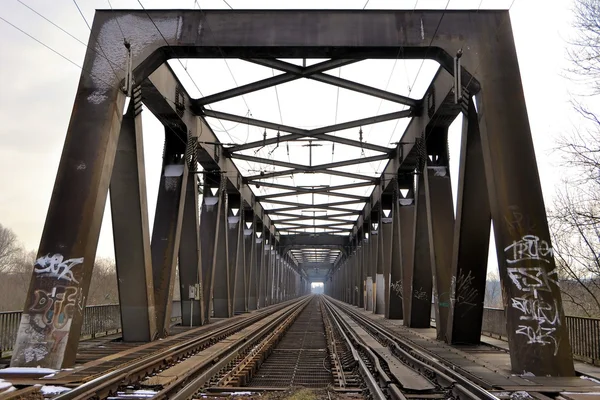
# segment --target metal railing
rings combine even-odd
[[[104,305],[87,306],[85,310],[81,332],[81,338],[86,339],[98,337],[117,333],[121,331],[121,322],[120,309],[118,304],[108,304]],[[13,348],[22,314],[22,311],[13,311],[9,312],[0,312],[0,352],[1,356],[7,356]],[[176,300],[173,302],[171,319],[172,325],[181,322],[181,308],[180,301]]]
[[[569,335],[573,356],[577,360],[587,362],[596,365],[600,365],[600,319],[592,318],[570,316],[566,316],[566,325]],[[506,320],[504,309],[488,308],[484,308],[482,330],[482,334],[500,339],[507,340]]]

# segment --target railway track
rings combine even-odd
[[[290,388],[307,388],[321,392],[311,398],[346,399],[461,399],[484,400],[540,398],[549,399],[555,397],[513,397],[513,393],[505,392],[500,395],[475,377],[440,360],[423,348],[405,339],[388,326],[367,316],[356,308],[324,296],[309,296],[264,309],[239,318],[224,321],[183,334],[173,344],[160,347],[152,352],[146,349],[145,355],[117,367],[113,367],[86,380],[68,383],[69,391],[55,396],[44,396],[58,400],[85,399],[103,399],[120,400],[136,398],[167,399],[234,398],[242,392],[242,398],[271,398],[267,392],[281,392],[276,399],[284,399]],[[38,394],[32,385],[21,389],[23,394]],[[85,373],[85,365],[72,375]],[[97,369],[102,360],[89,363]],[[13,398],[18,398],[18,391],[13,393]],[[39,383],[48,384],[47,380]]]

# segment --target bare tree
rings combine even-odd
[[[579,98],[583,100],[572,100],[573,107],[581,117],[581,122],[571,134],[564,135],[559,139],[557,149],[563,160],[566,175],[561,186],[557,190],[552,209],[548,213],[558,274],[566,314],[590,316],[600,316],[600,119],[585,103],[589,97]],[[573,83],[581,83],[583,89],[580,95],[591,96],[600,95],[600,3],[596,0],[574,0],[574,20],[575,36],[570,42],[569,57],[572,65],[567,74]]]
[[[568,52],[570,60],[572,61],[573,67],[568,71],[570,78],[584,84],[589,94],[600,94],[600,49],[600,3],[596,0],[575,0],[574,13],[574,26],[576,35],[570,42],[571,47]]]
[[[494,308],[503,308],[502,299],[501,287],[499,279],[498,274],[494,272],[490,272],[487,274],[486,285],[484,300],[484,306]]]
[[[15,257],[20,250],[20,246],[18,242],[16,234],[9,228],[4,226],[0,223],[0,273],[4,273],[8,272],[12,269]]]

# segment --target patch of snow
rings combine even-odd
[[[0,392],[5,390],[11,387],[13,383],[3,380],[0,379]]]
[[[240,392],[234,392],[230,393],[230,396],[249,396],[253,394],[253,392],[247,391],[244,391]]]
[[[510,399],[513,400],[522,400],[533,399],[527,392],[523,391],[512,392]]]
[[[43,395],[55,395],[63,393],[71,390],[70,388],[62,387],[63,386],[43,385],[40,390]]]
[[[10,374],[32,374],[41,375],[43,374],[46,375],[58,372],[58,371],[50,368],[30,367],[9,367],[1,370],[0,371],[3,375]]]
[[[583,375],[581,376],[580,377],[580,378],[585,380],[589,380],[595,383],[600,384],[600,380],[587,376]]]

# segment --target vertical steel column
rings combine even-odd
[[[378,289],[377,282],[378,273],[382,279],[382,273],[379,273],[380,269],[379,261],[380,262],[381,247],[382,239],[380,233],[380,213],[379,209],[375,211],[372,211],[370,220],[371,224],[371,247],[370,251],[371,261],[372,290],[372,309],[373,313],[377,313],[377,293]]]
[[[362,231],[359,231],[356,237],[354,249],[354,257],[357,263],[358,294],[358,302],[357,306],[360,308],[364,308],[364,274],[363,251],[363,246],[362,244],[363,240],[363,236]]]
[[[471,96],[468,100],[468,111],[464,112],[459,169],[456,220],[455,224],[452,268],[450,305],[447,334],[447,342],[453,344],[476,344],[480,342],[486,281],[487,264],[491,218],[477,113]]]
[[[402,172],[398,174],[398,183],[397,200],[393,203],[397,211],[395,220],[396,228],[395,233],[399,238],[399,242],[394,238],[394,245],[397,246],[400,252],[400,272],[396,267],[395,262],[392,272],[394,285],[394,291],[396,295],[402,299],[402,310],[395,314],[393,318],[403,318],[404,324],[407,325],[409,317],[412,298],[412,286],[415,242],[415,211],[414,174],[412,172]]]
[[[39,366],[57,369],[74,365],[83,319],[83,311],[88,293],[102,220],[117,146],[125,97],[116,84],[98,90],[92,75],[83,71],[78,89],[37,256],[25,302],[11,361],[11,366]],[[95,53],[87,52],[84,69],[88,71],[94,59]],[[101,101],[89,100],[97,93],[101,93]]]
[[[242,257],[238,257],[240,251],[242,246],[243,234],[241,219],[242,208],[240,195],[236,193],[227,195],[229,200],[227,221],[228,225],[227,237],[228,249],[228,294],[229,292],[228,303],[229,307],[228,314],[230,318],[234,313],[234,307],[238,269],[240,264],[243,263]],[[241,301],[243,304],[243,295]]]
[[[200,228],[201,250],[204,304],[205,309],[204,313],[206,322],[209,322],[213,309],[213,291],[215,276],[215,271],[218,243],[220,239],[220,232],[227,228],[222,225],[223,218],[222,214],[225,209],[222,205],[225,201],[224,191],[220,189],[221,183],[221,178],[217,175],[219,171],[205,171],[204,179],[205,183],[203,191],[203,201],[200,222]]]
[[[182,325],[187,326],[200,326],[205,320],[205,313],[204,301],[202,293],[203,289],[199,222],[199,208],[198,179],[195,173],[197,162],[194,155],[186,183],[185,203],[180,246],[179,247],[179,272]],[[191,142],[196,143],[198,138],[193,137]]]
[[[142,108],[138,88],[134,101],[130,102],[129,108],[123,118],[110,186],[111,208],[119,300],[123,341],[142,342],[154,340],[156,333],[156,318],[154,310],[154,300],[147,197],[143,147],[141,114]]]
[[[257,240],[257,256],[256,263],[257,267],[258,285],[258,308],[264,308],[266,305],[266,291],[265,287],[266,283],[266,267],[267,259],[265,258],[265,254],[267,247],[266,242],[267,238],[266,233],[264,227],[261,223],[256,232]]]
[[[381,253],[383,272],[383,292],[381,308],[378,312],[384,314],[385,318],[390,319],[391,281],[393,254],[395,248],[399,255],[397,243],[394,240],[394,220],[396,216],[396,211],[393,205],[394,201],[393,195],[386,193],[382,195],[380,202],[381,206]],[[396,185],[395,180],[390,185],[395,188]]]
[[[424,159],[426,157],[420,157],[421,164],[418,169],[416,207],[415,213],[414,234],[414,254],[412,266],[411,298],[410,305],[410,312],[408,318],[408,326],[416,328],[429,328],[430,324],[432,289],[432,279],[430,249],[425,188],[425,178],[424,176],[427,172]],[[425,151],[423,139],[420,139],[418,143],[423,153]]]
[[[247,282],[248,303],[247,306],[249,311],[256,310],[258,306],[258,292],[259,270],[257,264],[257,254],[261,249],[259,248],[258,239],[256,238],[257,226],[256,220],[254,215],[251,211],[248,212],[246,221],[251,221],[251,226],[246,222],[245,236],[246,254],[245,258],[246,260],[246,269],[248,273]]]
[[[482,90],[477,95],[477,109],[482,110],[480,121],[483,155],[501,280],[506,308],[507,326],[512,368],[514,372],[530,372],[538,376],[574,376],[574,371],[570,344],[563,311],[560,289],[557,283],[558,273],[553,255],[543,198],[527,114],[511,24],[504,21],[495,26],[480,32],[481,43],[495,43],[490,47],[482,47],[483,52],[478,55],[481,68],[476,78],[482,81]]]
[[[213,316],[216,318],[225,318],[229,317],[230,303],[231,297],[229,284],[230,282],[229,274],[230,270],[229,259],[229,228],[228,219],[230,206],[229,205],[229,195],[227,191],[227,178],[221,175],[221,184],[220,189],[223,201],[220,202],[220,215],[222,227],[217,233],[218,237],[216,242],[213,273],[213,288],[212,292],[213,300]]]
[[[370,220],[366,222],[365,230],[368,236],[366,239],[365,254],[364,261],[365,259],[366,275],[365,285],[366,287],[366,311],[374,311],[374,282],[373,275],[374,277],[373,269],[374,271],[373,256],[374,248],[376,248],[377,240],[376,242],[377,236],[372,234],[372,229]]]
[[[253,225],[253,215],[251,211],[245,211],[241,210],[241,233],[240,244],[238,250],[238,260],[236,272],[236,281],[234,295],[234,314],[248,312],[249,308],[249,294],[248,287],[250,279],[251,262],[252,258],[253,240],[254,236],[252,227]]]
[[[186,150],[174,132],[166,131],[165,149],[163,163],[162,175],[160,180],[151,245],[156,321],[158,337],[165,337],[169,334],[173,292],[175,283],[175,270],[177,265],[178,253],[180,243],[185,197],[188,175],[188,167],[184,157]]]
[[[452,194],[448,161],[447,128],[433,128],[429,133],[426,145],[428,158],[426,161],[425,186],[428,222],[431,264],[434,284],[434,305],[436,316],[436,331],[438,340],[445,340],[450,302],[450,281],[453,239],[454,217]]]

